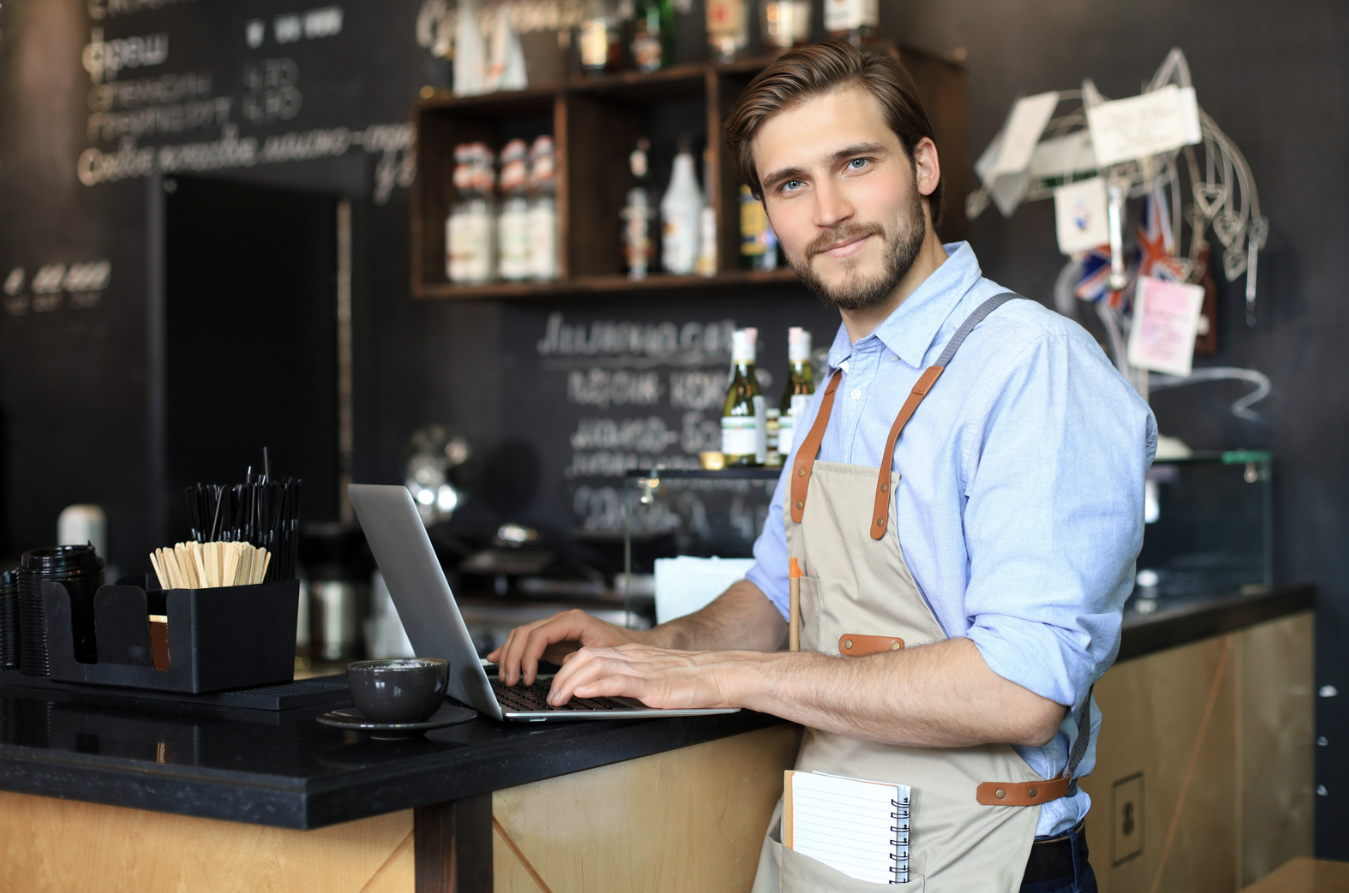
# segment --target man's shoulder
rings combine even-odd
[[[1080,324],[1037,301],[991,282],[986,282],[983,290],[991,297],[1003,293],[1017,294],[1017,299],[1008,301],[987,316],[971,334],[971,340],[978,334],[988,347],[1013,349],[1030,347],[1033,343],[1052,338],[1063,338],[1078,346],[1089,348],[1093,353],[1103,355],[1098,344]]]

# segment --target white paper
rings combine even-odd
[[[1038,181],[1070,178],[1081,173],[1095,172],[1097,168],[1096,159],[1090,144],[1088,130],[1082,129],[1065,136],[1044,140],[1037,145],[1030,161],[1028,169],[1032,179]]]
[[[792,815],[792,849],[829,866],[857,880],[881,884],[907,881],[910,802],[910,787],[818,773],[795,772],[791,775]]]
[[[1171,282],[1154,277],[1139,277],[1127,351],[1128,362],[1134,366],[1187,378],[1191,373],[1194,347],[1204,295],[1203,286]]]
[[[755,563],[755,559],[711,558],[681,556],[671,559],[655,559],[655,601],[657,624],[701,610],[734,583],[742,579]]]
[[[1001,148],[991,170],[991,175],[1019,174],[1027,169],[1036,146],[1058,103],[1059,93],[1052,91],[1019,99],[1012,108],[1002,132]]]
[[[1056,188],[1054,192],[1057,235],[1059,248],[1062,253],[1068,255],[1090,250],[1108,243],[1107,200],[1105,181],[1099,177]]]
[[[1159,90],[1087,108],[1086,112],[1097,162],[1102,167],[1169,151],[1200,142],[1201,135],[1196,94],[1192,87],[1182,88],[1172,84]]]

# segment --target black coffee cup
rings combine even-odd
[[[364,661],[347,664],[347,675],[353,702],[367,720],[378,723],[401,724],[422,722],[430,718],[443,703],[448,679],[448,661],[429,657]]]

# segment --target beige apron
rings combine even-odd
[[[788,551],[802,566],[800,648],[832,655],[883,652],[938,642],[947,638],[914,581],[904,559],[895,525],[887,522],[899,473],[854,465],[815,461],[841,377],[837,371],[829,382],[817,418],[791,470],[792,488],[783,501]],[[1037,827],[1041,803],[1066,793],[1070,779],[1044,782],[1008,744],[951,749],[888,746],[806,728],[796,768],[911,786],[909,889],[931,893],[1014,892],[1019,888]],[[753,893],[878,890],[885,885],[859,881],[781,845],[781,801],[766,834]],[[899,433],[970,329],[1012,294],[992,299],[975,311],[915,387],[891,431],[885,456],[892,456]]]

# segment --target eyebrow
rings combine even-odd
[[[831,154],[827,159],[827,166],[831,167],[848,158],[859,155],[868,154],[883,154],[886,150],[882,144],[874,142],[862,142],[845,147]],[[802,177],[807,173],[804,168],[796,167],[778,169],[761,179],[761,187],[768,190],[787,180]]]

